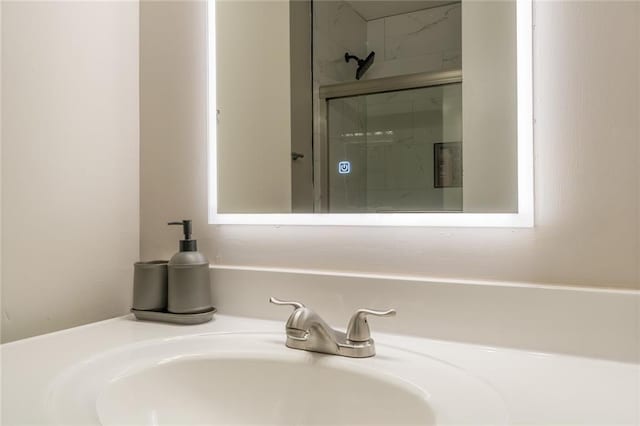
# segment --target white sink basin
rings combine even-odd
[[[184,424],[345,424],[434,424],[434,416],[425,396],[418,388],[399,382],[331,367],[320,366],[299,362],[288,362],[275,360],[222,358],[208,359],[180,360],[147,369],[114,382],[98,398],[97,408],[100,421],[106,425],[139,424],[169,425]]]
[[[504,402],[490,386],[457,368],[419,353],[378,343],[378,356],[365,359],[353,359],[288,349],[284,345],[284,334],[261,333],[204,335],[145,342],[121,348],[91,359],[61,374],[52,386],[47,405],[50,419],[61,424],[145,425],[292,424],[385,424],[389,425],[412,424],[507,424]]]

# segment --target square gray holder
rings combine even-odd
[[[134,267],[133,304],[131,311],[138,320],[157,321],[179,324],[189,325],[205,323],[211,320],[217,308],[212,307],[204,311],[195,313],[172,313],[167,310],[168,300],[168,263],[165,259],[146,262],[135,262]]]

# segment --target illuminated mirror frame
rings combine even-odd
[[[216,107],[216,57],[215,0],[208,0],[208,132],[209,224],[216,224],[344,226],[416,226],[439,227],[533,227],[534,221],[533,143],[532,54],[532,0],[516,0],[517,38],[517,149],[518,183],[518,213],[381,213],[351,214],[318,213],[306,214],[233,214],[217,213],[217,160],[216,127],[217,116]]]

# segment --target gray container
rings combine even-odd
[[[212,310],[209,268],[209,263],[206,257],[198,252],[190,252],[189,251],[176,253],[171,259],[168,266],[168,311],[174,313],[198,313]]]
[[[183,227],[184,239],[180,240],[179,247],[180,251],[171,258],[168,265],[168,311],[177,314],[194,314],[212,310],[211,293],[209,273],[209,261],[203,254],[197,251],[197,241],[191,239],[192,229],[192,220],[183,220],[176,222],[170,222],[169,225],[178,225]]]
[[[168,263],[165,259],[146,262],[135,262],[134,267],[133,294],[133,303],[132,308],[138,310],[164,310],[167,308],[168,296]]]

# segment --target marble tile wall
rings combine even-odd
[[[428,71],[436,71],[461,68],[462,64],[461,53],[461,3],[457,3],[449,5],[367,21],[367,50],[376,52],[376,59],[373,65],[365,75],[363,79],[369,79]]]
[[[420,72],[461,68],[461,4],[457,3],[419,11],[366,21],[345,1],[315,1],[313,5],[314,61],[314,80],[317,84],[322,85],[355,80],[356,62],[344,63],[344,53],[348,52],[364,58],[372,50],[377,53],[374,63],[365,75],[364,79],[376,78]]]
[[[433,188],[433,143],[442,140],[442,110],[439,106],[442,102],[442,94],[440,89],[434,88],[371,95],[367,97],[367,130],[371,135],[368,141],[368,174],[367,197],[369,206],[378,210],[441,210],[443,191]]]
[[[345,51],[360,57],[366,54],[367,23],[349,4],[343,1],[323,1],[313,2],[313,39],[314,73],[313,77],[316,84],[322,85],[354,80],[355,76],[356,66],[354,62],[347,64],[344,58]]]
[[[458,87],[435,87],[330,100],[329,104],[330,182],[331,212],[377,212],[393,210],[410,211],[446,211],[463,209],[460,188],[433,188],[433,143],[458,141],[458,135],[446,128],[456,121],[462,111],[454,105],[462,106],[457,101],[461,92]],[[338,161],[349,160],[353,166],[349,175],[340,175],[336,169]]]

